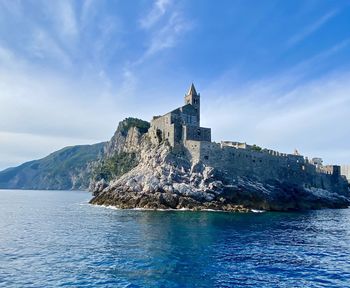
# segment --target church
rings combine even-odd
[[[176,147],[179,145],[185,145],[186,141],[190,140],[195,141],[204,141],[211,142],[211,129],[209,128],[200,127],[200,94],[196,90],[193,82],[184,98],[185,105],[165,114],[162,116],[154,116],[151,122],[149,133],[153,142],[159,143],[163,141],[167,140],[172,147]]]

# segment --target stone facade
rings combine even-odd
[[[188,92],[185,96],[185,105],[170,112],[162,116],[155,116],[151,121],[151,125],[149,132],[152,142],[159,143],[166,140],[173,147],[181,148],[187,140],[211,142],[211,129],[209,128],[200,127],[200,94],[196,92],[194,85],[192,84]]]

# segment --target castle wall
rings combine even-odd
[[[336,192],[344,189],[344,185],[347,185],[342,177],[336,173],[332,174],[318,173],[315,166],[307,162],[302,156],[280,153],[270,150],[264,150],[258,151],[247,149],[236,148],[228,146],[221,146],[219,143],[194,141],[186,141],[185,145],[187,152],[192,159],[193,163],[201,161],[205,164],[223,171],[229,177],[234,178],[238,175],[248,177],[266,183],[277,180],[283,182],[298,185],[302,184],[307,187],[313,187],[325,189]]]

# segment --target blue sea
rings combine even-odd
[[[244,214],[213,212],[119,210],[89,205],[90,194],[86,192],[68,191],[34,191],[0,190],[0,287],[350,287],[350,209],[313,211],[298,213],[250,213]]]

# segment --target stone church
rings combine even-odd
[[[184,98],[185,105],[165,114],[162,116],[154,116],[151,121],[151,125],[149,132],[153,141],[160,142],[167,140],[172,147],[176,147],[179,145],[184,145],[188,140],[199,141],[206,141],[211,142],[211,129],[209,128],[200,127],[200,94],[196,91],[193,82]]]

